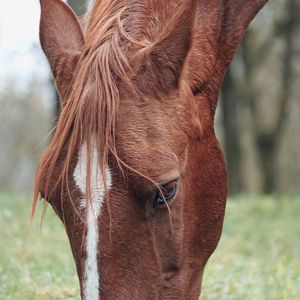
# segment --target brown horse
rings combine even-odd
[[[61,101],[62,110],[54,137],[42,159],[37,172],[34,208],[39,194],[48,201],[65,225],[76,264],[83,299],[199,299],[202,276],[205,265],[218,243],[222,229],[227,190],[224,159],[214,132],[214,116],[221,84],[226,70],[249,23],[267,0],[96,0],[86,20],[80,23],[71,8],[59,0],[41,0],[40,40],[53,72]]]

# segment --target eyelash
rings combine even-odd
[[[177,192],[178,186],[177,180],[176,182],[172,182],[161,186],[161,191],[157,191],[157,192],[154,199],[153,200],[153,207],[156,208],[162,208],[174,198]],[[163,192],[163,196],[162,194]]]

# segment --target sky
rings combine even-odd
[[[0,20],[1,22],[1,53],[2,51],[6,52],[14,50],[21,45],[27,46],[34,41],[37,42],[38,40],[39,11],[40,10],[38,0],[8,0],[1,0]]]
[[[42,81],[49,80],[49,66],[39,44],[39,30],[40,8],[39,0],[0,0],[0,86],[1,91],[12,78],[20,90],[26,89],[30,81],[33,77],[37,77]],[[88,5],[91,6],[93,0],[88,0]]]
[[[38,33],[40,10],[39,0],[0,0],[0,85],[0,89],[12,78],[15,80],[20,89],[25,89],[32,77],[36,76],[42,80],[48,78],[49,74],[49,69],[44,56],[39,45]]]

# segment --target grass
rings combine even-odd
[[[236,201],[232,201],[228,203],[223,235],[219,245],[206,268],[203,284],[202,300],[246,300],[250,299],[261,300],[287,300],[300,299],[300,199],[285,199],[259,198],[253,199],[247,198]]]
[[[202,300],[280,300],[288,300],[299,299],[300,291],[300,199],[278,200],[270,198],[247,198],[239,198],[238,201],[229,201],[227,211],[223,235],[218,248],[207,265],[203,282]],[[79,299],[79,289],[73,261],[67,239],[62,225],[49,208],[44,224],[40,228],[38,216],[32,229],[28,230],[31,201],[28,197],[12,194],[1,194],[0,196],[0,299],[10,300],[21,299],[31,300],[66,299]],[[40,207],[37,215],[42,212]]]
[[[46,217],[43,225],[41,227],[39,217],[42,211],[42,204],[38,209],[35,220],[31,230],[29,230],[29,223],[31,204],[31,198],[12,194],[0,194],[0,299],[11,300],[17,300],[21,299],[28,300],[73,299],[79,299],[79,289],[74,265],[70,249],[63,226],[50,207],[47,211]]]

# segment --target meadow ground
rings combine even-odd
[[[241,197],[237,200],[229,200],[228,204],[223,235],[218,248],[207,265],[203,282],[202,300],[287,300],[300,299],[300,199],[282,199]],[[31,202],[30,197],[1,193],[0,198],[0,299],[11,300],[22,299],[26,300],[79,299],[78,283],[75,273],[75,268],[63,226],[49,208],[43,225],[40,228],[39,219],[41,212],[41,204],[30,232],[28,228]]]

